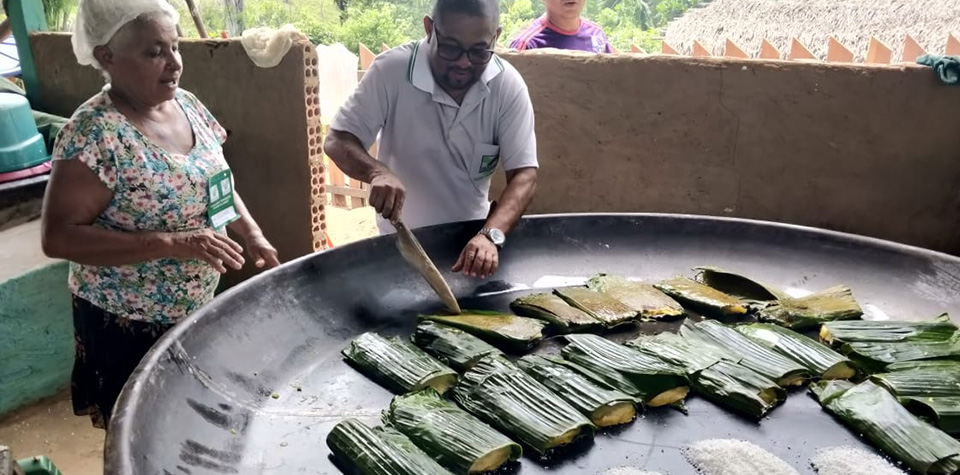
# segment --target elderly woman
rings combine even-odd
[[[57,139],[52,173],[45,198],[42,220],[43,249],[48,256],[70,260],[69,287],[73,295],[73,314],[76,337],[76,357],[72,380],[72,397],[76,415],[91,415],[95,426],[105,428],[122,387],[147,351],[169,328],[213,298],[221,274],[243,266],[243,248],[259,268],[278,266],[277,252],[265,238],[233,187],[222,147],[227,133],[196,97],[178,87],[183,67],[178,49],[177,12],[164,0],[81,0],[73,43],[78,62],[99,68],[109,80],[104,89],[78,108]],[[243,246],[226,236],[225,226],[241,238]]]

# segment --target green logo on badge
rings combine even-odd
[[[478,172],[480,175],[484,177],[488,176],[494,172],[499,162],[499,155],[486,155],[482,157],[480,168]]]

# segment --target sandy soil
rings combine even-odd
[[[60,471],[67,475],[99,475],[103,473],[102,462],[104,431],[92,427],[89,417],[74,417],[68,391],[15,412],[0,421],[0,444],[11,446],[14,457],[20,459],[43,454],[50,458]]]
[[[334,246],[341,246],[359,240],[379,235],[376,223],[376,215],[372,207],[367,207],[350,210],[329,206],[325,210],[328,235]]]

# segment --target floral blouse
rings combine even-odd
[[[112,103],[106,88],[80,106],[58,136],[53,155],[54,160],[79,160],[91,169],[113,193],[113,198],[94,224],[102,228],[126,232],[182,232],[209,228],[207,183],[210,177],[228,168],[221,146],[226,139],[226,132],[194,95],[182,89],[177,91],[176,100],[188,118],[194,134],[194,147],[188,155],[170,153],[154,144],[128,121]],[[69,288],[73,294],[121,318],[168,324],[178,321],[212,299],[219,280],[219,274],[208,263],[198,260],[161,259],[137,264],[111,267],[70,263]]]

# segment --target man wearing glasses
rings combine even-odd
[[[464,220],[487,219],[482,231],[467,243],[452,271],[486,279],[496,271],[499,261],[499,248],[505,244],[505,236],[517,223],[534,195],[538,167],[533,109],[525,83],[516,70],[492,52],[500,34],[498,0],[438,0],[431,15],[424,19],[425,39],[381,54],[335,117],[324,145],[325,153],[349,176],[371,184],[370,203],[380,215],[377,222],[382,235],[393,231],[390,224],[401,218],[411,228]],[[507,172],[507,186],[493,208],[488,199],[491,177],[499,165]],[[380,133],[379,158],[374,158],[367,152]]]

